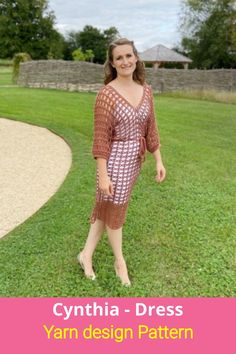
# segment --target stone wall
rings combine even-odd
[[[74,61],[52,60],[40,60],[38,61],[33,61],[25,62],[20,64],[18,83],[20,86],[41,87],[47,87],[67,89],[71,86],[84,85],[98,84],[103,82],[103,65],[86,62]]]
[[[18,84],[22,86],[60,89],[74,91],[97,91],[103,84],[103,65],[86,62],[55,60],[40,60],[21,63]],[[196,89],[212,89],[230,91],[236,91],[236,69],[195,70],[171,69],[159,69],[156,71],[151,68],[146,68],[146,79],[148,83],[152,85],[153,90],[157,92]]]
[[[228,91],[236,91],[236,69],[224,69],[204,70],[190,69],[192,70],[170,69],[159,69],[154,75],[152,69],[147,69],[147,80],[152,86],[156,90],[160,92],[165,91],[190,90],[195,90],[212,89]]]

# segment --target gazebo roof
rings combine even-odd
[[[139,56],[142,61],[151,62],[173,62],[190,63],[193,61],[187,57],[180,54],[160,44],[153,47],[143,52],[139,53]]]

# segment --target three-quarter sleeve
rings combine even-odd
[[[112,111],[112,105],[109,96],[101,89],[96,98],[94,109],[94,130],[93,141],[92,154],[95,159],[99,157],[103,158],[107,160],[109,156],[110,152],[112,135],[112,118],[113,120]]]
[[[147,150],[151,153],[155,152],[157,149],[161,147],[160,141],[160,137],[158,127],[156,120],[154,106],[154,102],[153,93],[151,87],[150,88],[150,110],[148,119],[147,123],[146,138],[146,142]]]

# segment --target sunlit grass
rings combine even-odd
[[[13,85],[12,76],[12,67],[8,66],[0,66],[0,86],[7,85],[7,86],[9,85]]]
[[[236,104],[236,91],[231,91],[233,92],[227,91],[222,91],[210,89],[206,90],[191,90],[179,91],[162,93],[161,95],[171,97],[181,98],[185,98],[201,100],[205,100],[209,101],[227,103],[232,104]]]

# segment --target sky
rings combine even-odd
[[[54,11],[56,18],[56,29],[64,35],[69,31],[82,31],[85,25],[90,25],[97,28],[102,31],[113,26],[117,28],[121,36],[133,40],[138,51],[141,52],[158,44],[162,44],[169,48],[172,48],[180,43],[180,34],[178,30],[179,17],[181,0],[97,0],[49,0],[49,9]]]

